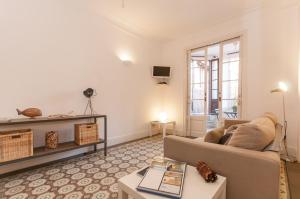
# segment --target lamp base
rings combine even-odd
[[[281,146],[282,150],[280,152],[280,156],[281,160],[283,160],[287,162],[295,162],[298,160],[294,157],[289,155],[287,148],[287,145],[285,137],[282,141],[282,146],[281,144],[282,148]]]
[[[292,163],[297,162],[296,158],[295,157],[285,156],[287,155],[282,155],[280,156],[281,160],[282,160],[286,162],[291,162]]]

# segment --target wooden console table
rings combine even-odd
[[[62,143],[59,143],[58,147],[55,149],[48,149],[45,147],[40,147],[34,148],[33,155],[28,157],[23,158],[9,161],[0,163],[0,166],[17,162],[30,159],[58,153],[64,152],[89,146],[94,146],[94,152],[98,151],[97,150],[97,144],[104,143],[104,154],[106,157],[107,153],[107,116],[105,115],[79,115],[75,116],[63,117],[56,118],[40,117],[33,119],[29,118],[19,119],[14,119],[2,121],[0,121],[0,128],[4,126],[18,125],[29,124],[39,123],[62,122],[88,119],[92,119],[94,123],[97,123],[97,119],[99,118],[103,118],[104,120],[104,139],[100,139],[96,142],[83,145],[77,145],[74,141]]]

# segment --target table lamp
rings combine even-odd
[[[163,123],[166,123],[168,119],[168,116],[166,112],[160,112],[159,115],[159,121]]]

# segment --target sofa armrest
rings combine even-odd
[[[251,122],[247,120],[243,120],[231,119],[225,119],[224,122],[224,128],[227,129],[231,126],[234,125],[236,125]]]
[[[174,136],[167,136],[164,140],[164,155],[169,158],[186,162],[191,165],[195,166],[198,161],[204,161],[215,171],[219,174],[227,178],[227,198],[232,199],[279,199],[279,194],[280,164],[280,159],[277,153],[271,152],[265,152],[253,151],[234,147],[215,144],[204,142],[198,142],[192,139]]]

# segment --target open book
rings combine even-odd
[[[182,196],[183,186],[185,174],[186,167],[186,163],[185,163],[163,158],[157,158],[152,161],[151,165],[142,179],[137,188],[137,190],[165,196],[173,198],[181,198]]]

